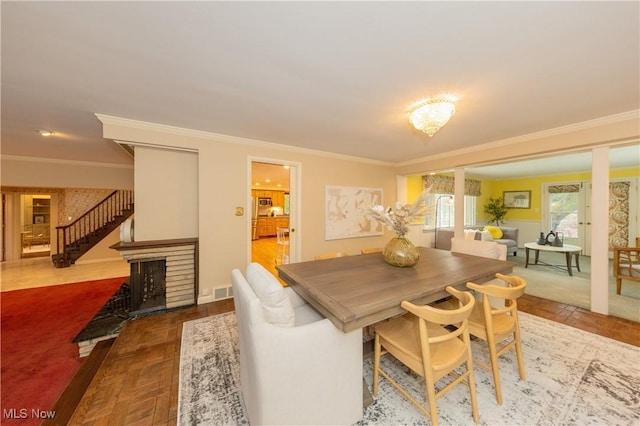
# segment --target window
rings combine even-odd
[[[424,224],[426,228],[433,229],[437,226],[439,228],[451,227],[455,226],[455,205],[453,195],[447,194],[429,194],[426,201],[426,206],[432,206],[425,218]],[[476,222],[476,205],[477,197],[473,196],[464,196],[464,207],[465,211],[464,218],[464,226],[475,226]]]

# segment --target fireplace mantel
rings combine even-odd
[[[175,239],[157,240],[126,242],[119,242],[109,247],[118,251],[141,249],[146,248],[172,247],[176,246],[189,245],[194,245],[197,247],[198,242],[198,238],[183,238],[181,239]]]

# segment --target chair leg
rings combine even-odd
[[[373,396],[376,397],[378,392],[379,378],[379,371],[381,351],[379,336],[376,332],[374,340],[374,357],[373,380]]]
[[[616,281],[616,294],[619,295],[621,294],[621,278],[617,278]]]
[[[493,376],[495,390],[497,403],[502,406],[502,397],[500,379],[496,346],[495,337],[489,333],[487,342],[489,347],[490,361],[491,368]]]
[[[476,388],[473,366],[472,355],[471,350],[469,353],[469,358],[467,362],[467,369],[469,374],[467,382],[469,388],[472,407],[472,413],[474,421],[477,425],[479,422],[478,403],[477,399]]]
[[[438,426],[439,423],[438,418],[437,407],[436,403],[435,384],[430,374],[427,375],[429,376],[425,375],[425,385],[429,407],[429,413],[431,420],[432,426]],[[430,366],[425,366],[426,368],[430,368]]]
[[[524,366],[523,353],[521,342],[520,332],[518,323],[516,323],[516,327],[514,331],[515,348],[518,364],[520,379],[524,381],[526,380],[526,375]]]

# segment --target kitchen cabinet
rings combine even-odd
[[[276,217],[276,228],[289,228],[289,218],[287,217]]]
[[[271,217],[267,218],[266,228],[267,236],[275,236],[276,234],[276,218],[274,217]]]
[[[258,237],[266,237],[267,235],[267,218],[259,218],[257,222],[257,229]]]
[[[258,237],[272,237],[276,235],[276,227],[289,228],[289,217],[279,217],[262,217],[258,218],[257,227]]]
[[[272,202],[273,206],[282,207],[284,207],[284,191],[273,191]]]

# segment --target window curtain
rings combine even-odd
[[[435,194],[449,194],[453,195],[455,192],[455,180],[453,177],[435,174],[437,175],[429,175],[423,176],[423,185],[424,189],[431,188],[431,192]],[[467,196],[481,196],[481,181],[476,179],[465,179],[465,183],[464,194]]]
[[[609,185],[609,248],[618,247],[624,247],[628,246],[629,238],[629,196],[630,182],[611,182]]]

